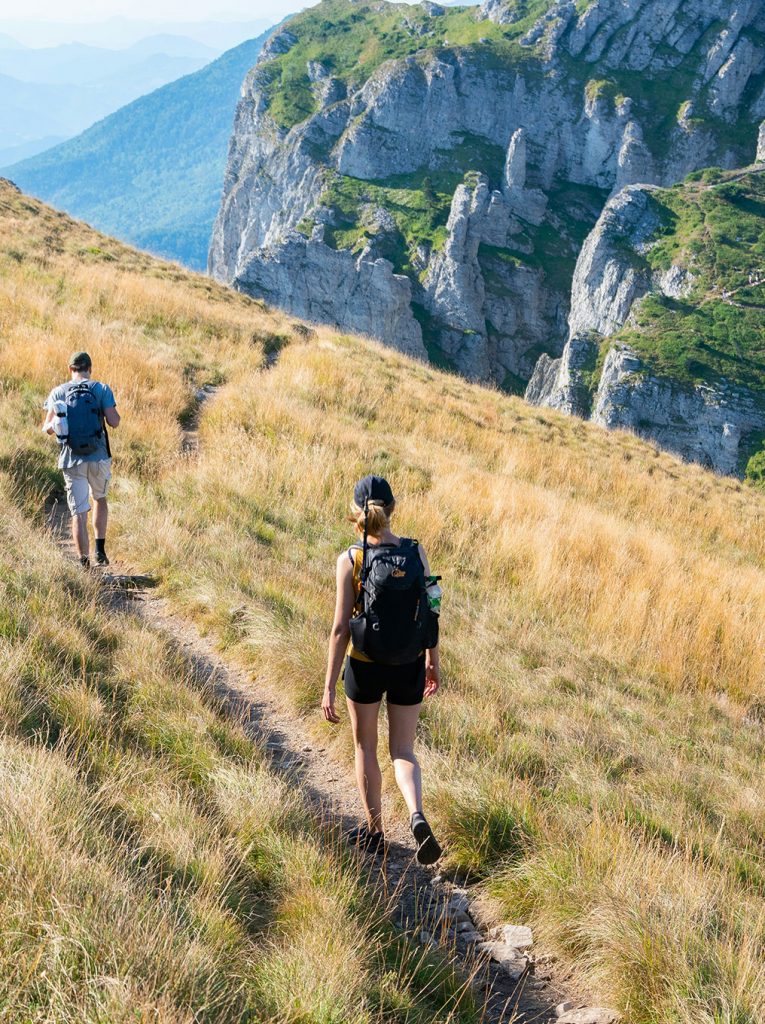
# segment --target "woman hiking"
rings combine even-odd
[[[423,864],[436,863],[442,851],[423,813],[420,766],[414,752],[414,739],[423,697],[435,694],[440,686],[437,618],[429,607],[427,586],[438,601],[437,577],[431,577],[426,555],[419,542],[394,535],[389,525],[396,503],[389,483],[380,476],[365,476],[355,487],[351,518],[364,541],[342,552],[337,561],[337,589],[335,615],[329,643],[328,662],[322,708],[325,719],[336,724],[340,720],[335,708],[336,683],[345,659],[343,682],[354,736],[356,778],[367,821],[348,835],[352,844],[380,853],[385,847],[382,819],[382,778],[377,756],[377,726],[382,697],[386,693],[389,728],[389,748],[397,783],[411,815],[410,826],[417,845],[417,860]]]

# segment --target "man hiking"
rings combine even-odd
[[[90,568],[90,550],[88,528],[91,493],[95,506],[94,521],[96,564],[105,566],[109,564],[105,546],[108,513],[107,492],[111,475],[111,453],[106,425],[116,428],[121,421],[111,387],[91,379],[92,360],[86,351],[73,353],[69,361],[70,380],[53,389],[46,400],[44,407],[47,413],[42,429],[45,433],[57,436],[60,448],[58,464],[64,475],[68,507],[72,517],[72,536],[83,568]]]

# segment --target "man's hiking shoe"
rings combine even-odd
[[[90,559],[88,556],[80,556],[80,559],[79,559],[81,567],[86,570],[89,570],[91,566]]]
[[[384,833],[380,831],[372,833],[366,825],[361,825],[346,832],[346,838],[349,845],[375,853],[384,853],[385,845]]]
[[[105,552],[96,552],[96,564],[100,566],[108,566],[110,563],[108,558]]]
[[[442,856],[442,850],[424,816],[420,813],[414,813],[411,820],[411,829],[417,845],[416,858],[419,863],[425,865],[433,864]]]

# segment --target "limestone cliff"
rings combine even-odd
[[[528,380],[540,353],[559,357],[566,339],[572,278],[577,255],[609,195],[637,182],[667,186],[703,166],[735,167],[754,159],[765,106],[765,6],[761,0],[599,0],[584,4],[535,0],[488,0],[479,8],[326,0],[291,20],[270,42],[244,84],[233,133],[221,206],[211,243],[209,267],[216,277],[308,317],[363,331],[404,350],[450,365],[466,375],[518,388]],[[611,283],[605,278],[592,316],[574,311],[575,330],[601,329]],[[647,284],[637,269],[633,279],[623,281],[616,305],[628,305]]]
[[[765,167],[738,174],[708,171],[678,188],[661,190],[646,186],[628,186],[610,200],[583,247],[573,277],[569,338],[560,359],[541,355],[525,394],[528,401],[592,419],[604,426],[630,429],[685,457],[724,473],[744,473],[765,439]]]

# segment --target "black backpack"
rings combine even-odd
[[[367,545],[366,538],[361,550],[360,589],[350,626],[353,647],[377,663],[392,665],[411,663],[426,649],[435,647],[438,641],[438,617],[430,610],[425,587],[425,574],[417,540],[403,538],[398,545],[389,544]]]
[[[75,456],[86,456],[96,452],[105,433],[102,408],[99,401],[91,389],[88,381],[81,381],[67,391],[66,395],[68,434],[64,441]]]

